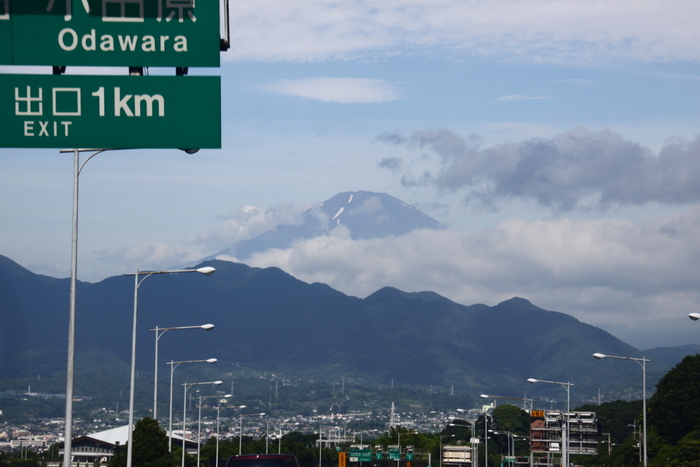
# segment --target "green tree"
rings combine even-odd
[[[168,438],[164,430],[160,428],[156,420],[146,417],[136,423],[133,435],[133,442],[132,465],[140,467],[171,467],[175,464],[173,455],[169,452],[168,445]],[[127,445],[113,458],[109,467],[125,467],[127,462]]]
[[[700,354],[686,357],[664,376],[656,385],[657,391],[648,403],[648,419],[650,424],[654,425],[660,436],[670,444],[678,444],[684,436],[695,430],[700,429],[700,382]]]
[[[610,441],[615,445],[620,445],[626,440],[634,437],[634,430],[633,426],[636,422],[637,427],[641,426],[643,418],[642,401],[619,401],[608,402],[597,405],[587,404],[577,408],[576,411],[591,412],[596,413],[599,431],[601,434],[606,433],[610,433]]]
[[[493,410],[494,428],[500,431],[508,431],[520,435],[529,435],[529,428],[530,418],[529,413],[512,404],[501,404]]]

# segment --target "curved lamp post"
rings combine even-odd
[[[220,412],[222,408],[219,404],[216,407],[217,414],[216,423],[216,448],[215,463],[215,467],[219,467],[219,439],[220,435],[219,431],[220,421]],[[231,394],[226,396],[231,397]]]
[[[489,395],[485,394],[481,394],[480,397],[486,399],[492,398],[495,399],[502,399],[519,400],[528,403],[530,413],[532,412],[533,408],[534,399],[520,398],[515,397],[499,396]],[[533,463],[533,455],[532,450],[530,445],[530,465],[534,464]]]
[[[488,419],[489,415],[485,412],[484,413],[484,426],[485,432],[484,436],[485,442],[485,454],[484,467],[488,467]]]
[[[74,153],[73,182],[72,217],[71,266],[69,312],[67,358],[66,391],[66,405],[65,410],[63,467],[71,467],[73,411],[74,368],[75,360],[75,329],[77,282],[78,236],[79,190],[79,178],[82,170],[87,162],[97,155],[107,151],[120,149],[74,149],[70,150],[60,150],[60,153]],[[83,152],[93,152],[80,164],[80,154]]]
[[[186,363],[208,363],[213,364],[219,361],[215,358],[211,358],[204,360],[198,360],[180,361],[176,362],[172,361],[168,362],[167,364],[171,365],[170,378],[170,401],[169,424],[168,434],[169,440],[169,452],[172,452],[172,430],[173,408],[173,383],[174,369],[181,364]]]
[[[232,397],[231,393],[221,396],[216,395],[210,396],[203,396],[199,395],[198,412],[198,433],[197,438],[198,442],[197,449],[197,466],[200,467],[200,457],[201,435],[201,409],[203,400],[211,398],[228,399]],[[217,455],[218,453],[218,410],[217,412]],[[218,466],[218,460],[216,464]]]
[[[127,450],[127,467],[132,467],[133,447],[133,430],[135,385],[136,363],[136,337],[138,306],[138,290],[143,281],[152,275],[163,274],[171,274],[196,272],[209,276],[215,272],[215,268],[211,267],[203,267],[196,269],[175,270],[161,271],[139,271],[138,269],[133,273],[127,273],[126,276],[133,275],[135,279],[134,292],[134,302],[132,332],[132,352],[131,365],[130,388],[129,417],[128,441]],[[140,279],[139,280],[139,276],[144,276]]]
[[[643,422],[643,466],[647,467],[647,421],[646,398],[646,362],[652,361],[643,357],[641,358],[625,357],[606,355],[601,353],[594,353],[593,357],[597,359],[610,358],[636,361],[642,369],[643,379]],[[700,314],[698,314],[698,318],[694,318],[695,319],[700,318]],[[690,316],[692,320],[694,317]],[[692,315],[696,313],[691,313]]]
[[[172,330],[201,329],[207,330],[208,331],[214,328],[214,324],[206,324],[198,326],[186,326],[174,327],[160,328],[156,325],[155,329],[150,329],[149,331],[155,332],[155,343],[154,376],[154,387],[153,410],[153,419],[157,421],[157,408],[158,386],[158,346],[160,337],[166,332]]]
[[[197,385],[205,385],[209,384],[214,385],[220,385],[224,382],[220,381],[201,382],[195,383],[183,383],[184,390],[183,395],[183,419],[182,442],[182,456],[181,463],[182,467],[186,466],[185,465],[185,454],[186,450],[185,439],[186,422],[187,400],[187,392],[190,387]]]
[[[475,432],[475,423],[473,427],[471,423],[465,421],[465,424],[449,423],[448,426],[458,427],[469,428],[470,434],[470,438],[469,442],[470,446],[470,450],[471,462],[474,463],[475,457],[475,449],[473,440],[475,435],[474,430]],[[462,409],[457,409],[458,412],[466,412],[466,410]]]
[[[243,417],[246,416],[264,416],[265,414],[266,413],[245,414],[240,413],[239,428],[239,448],[238,455],[241,455],[242,445],[242,425]],[[246,406],[241,406],[242,409]]]
[[[439,454],[440,458],[439,466],[442,467],[443,452],[442,451],[442,444],[443,439],[457,436],[454,434],[450,435],[448,435],[440,436],[440,450]]]
[[[484,467],[488,467],[488,418],[489,416],[485,410],[483,411],[484,421],[484,438],[485,452]],[[457,408],[457,412],[466,412],[466,410]],[[476,428],[476,424],[474,424],[474,432]],[[475,436],[475,433],[472,434]]]
[[[507,453],[508,457],[514,457],[515,455],[514,437],[515,437],[514,433],[509,431],[487,430],[496,435],[506,435],[507,439]],[[508,462],[508,464],[512,465],[512,462]]]
[[[69,312],[67,353],[66,390],[66,398],[64,432],[64,444],[63,467],[71,467],[73,411],[74,374],[75,364],[75,334],[77,283],[78,237],[79,191],[79,178],[82,170],[89,160],[101,153],[109,151],[128,150],[129,148],[79,148],[59,150],[60,153],[74,153],[73,177],[72,218],[71,253],[71,266]],[[92,152],[81,164],[80,159],[80,153]],[[199,149],[182,149],[189,154],[195,154]]]
[[[560,385],[565,388],[567,395],[567,407],[565,429],[566,433],[562,440],[562,465],[569,467],[569,422],[570,400],[570,387],[573,386],[573,383],[567,382],[558,382],[552,381],[540,380],[533,378],[529,378],[527,381],[532,384],[537,383],[541,383],[556,384]]]

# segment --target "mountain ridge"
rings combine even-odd
[[[575,382],[579,398],[599,390],[620,391],[619,385],[638,378],[638,369],[628,365],[597,361],[591,357],[594,352],[634,356],[642,353],[603,330],[584,323],[564,313],[545,310],[518,296],[494,305],[461,305],[433,292],[406,292],[386,286],[365,298],[351,297],[322,283],[305,283],[277,268],[253,268],[240,263],[215,260],[201,263],[218,269],[212,276],[174,274],[153,277],[139,291],[138,369],[143,372],[153,371],[153,335],[146,330],[161,327],[212,323],[217,327],[210,332],[190,332],[164,338],[160,345],[161,359],[174,360],[219,358],[216,371],[237,373],[237,368],[253,368],[289,377],[299,375],[328,380],[350,377],[368,384],[385,384],[390,380],[402,385],[446,387],[457,386],[475,395],[486,392],[519,394],[527,390],[527,377]],[[0,303],[2,316],[11,312],[30,326],[20,333],[3,326],[0,365],[3,374],[36,374],[36,370],[62,372],[65,364],[65,333],[67,329],[68,281],[41,278],[25,269],[21,280],[1,280],[0,297],[15,297]],[[133,308],[133,279],[118,275],[94,284],[79,283],[76,338],[76,352],[104,352],[128,363],[130,357],[131,312]],[[17,264],[0,255],[0,279],[17,272]],[[648,367],[650,384],[670,367],[662,361]],[[28,340],[24,350],[14,346],[19,338]]]

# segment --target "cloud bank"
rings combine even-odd
[[[290,249],[269,251],[255,255],[246,263],[258,267],[276,266],[304,281],[325,283],[350,295],[365,297],[383,286],[393,286],[405,291],[434,291],[457,302],[469,305],[479,303],[494,305],[513,296],[523,297],[544,308],[572,314],[584,322],[598,326],[641,348],[662,342],[672,346],[693,341],[691,335],[682,330],[686,313],[693,310],[700,297],[696,285],[697,258],[700,254],[700,206],[681,214],[635,223],[623,220],[574,221],[569,219],[529,222],[512,218],[491,229],[470,232],[421,230],[396,238],[352,241],[346,229],[338,229],[334,234],[300,242]]]
[[[363,2],[355,0],[307,0],[292,2],[265,0],[242,0],[231,3],[232,48],[223,59],[262,61],[312,61],[357,58],[380,55],[393,56],[412,48],[412,53],[442,49],[447,53],[455,52],[486,56],[502,55],[517,60],[536,62],[559,62],[578,63],[595,61],[622,62],[653,62],[698,61],[700,33],[695,20],[700,14],[700,3],[694,0],[637,0],[632,3],[626,0],[461,0],[386,0],[379,2]]]
[[[581,127],[551,139],[533,139],[522,142],[503,143],[489,148],[482,148],[480,138],[474,135],[466,138],[445,129],[417,131],[409,135],[385,134],[379,136],[378,140],[406,149],[411,155],[387,158],[379,162],[380,167],[391,169],[405,186],[429,186],[441,191],[463,193],[465,204],[496,210],[500,204],[516,199],[526,201],[561,212],[576,210],[606,210],[611,208],[655,203],[675,205],[700,202],[700,136],[689,141],[671,140],[657,153],[612,131],[606,130],[594,132]],[[419,162],[423,164],[420,170],[414,170]]]

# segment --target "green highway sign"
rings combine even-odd
[[[221,148],[221,103],[220,76],[97,76],[75,75],[33,75],[7,74],[0,77],[0,147],[33,148],[65,148],[84,147],[109,148]]]
[[[349,455],[351,462],[372,462],[372,451],[369,449],[351,449]]]
[[[12,30],[9,21],[10,16],[9,13],[9,0],[0,0],[0,64],[6,64],[11,63],[13,54],[10,44],[12,44]]]
[[[218,67],[220,63],[220,0],[71,0],[0,0],[0,65],[94,66],[167,67]]]
[[[389,447],[388,449],[389,457],[390,460],[400,460],[400,448]]]

